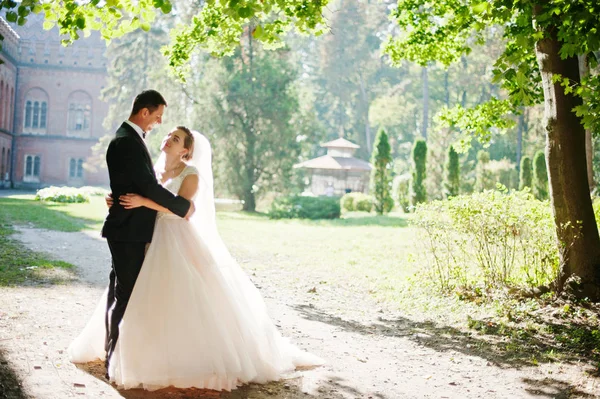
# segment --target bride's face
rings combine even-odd
[[[161,150],[167,154],[172,155],[176,155],[182,157],[189,152],[184,146],[184,141],[186,133],[180,130],[176,129],[167,134],[163,141],[161,145]]]

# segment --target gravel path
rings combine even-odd
[[[168,389],[152,392],[138,390],[118,391],[102,379],[103,370],[100,364],[91,364],[78,368],[69,363],[66,353],[68,344],[84,326],[104,288],[108,274],[109,256],[106,244],[95,232],[68,233],[18,227],[17,238],[32,249],[77,265],[77,279],[65,285],[37,285],[0,289],[0,398],[34,398],[45,399],[77,397],[102,398],[317,398],[390,398],[600,398],[600,382],[578,364],[544,364],[537,366],[503,361],[492,353],[481,352],[482,338],[466,336],[459,331],[409,319],[383,309],[359,288],[346,284],[323,287],[318,282],[331,277],[303,272],[301,283],[297,282],[298,272],[273,268],[253,268],[253,259],[244,260],[244,265],[263,294],[272,315],[284,335],[291,337],[299,346],[325,358],[328,363],[323,367],[295,372],[282,381],[263,385],[248,385],[230,393],[218,393],[209,391]],[[22,388],[14,388],[14,376],[22,382]],[[317,295],[309,287],[317,287]]]

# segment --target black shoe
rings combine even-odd
[[[105,368],[106,372],[104,376],[104,378],[108,381],[110,380],[109,371],[108,373],[109,367],[109,362],[107,359],[105,362]]]

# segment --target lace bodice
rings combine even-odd
[[[198,171],[196,167],[192,165],[187,165],[179,175],[169,180],[162,185],[174,194],[178,193],[183,181],[185,177],[191,174],[198,174]]]

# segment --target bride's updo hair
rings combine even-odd
[[[184,148],[188,149],[188,153],[182,157],[184,158],[182,159],[188,160],[192,158],[194,149],[194,139],[193,135],[189,129],[187,127],[183,126],[177,126],[176,129],[179,130],[183,131],[185,133],[184,144],[183,142]]]

